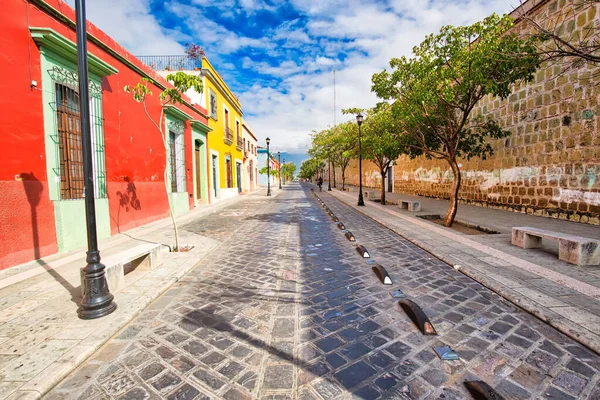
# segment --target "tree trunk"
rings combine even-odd
[[[380,171],[381,175],[381,204],[384,205],[386,204],[386,197],[385,199],[386,193],[386,186],[385,177],[386,173],[382,170]]]
[[[444,221],[444,226],[451,227],[454,221],[457,212],[458,200],[458,196],[461,183],[461,173],[458,164],[454,158],[453,160],[449,161],[454,177],[452,188],[450,194],[450,198],[449,207],[446,215]]]
[[[345,169],[346,168],[342,167],[342,191],[346,190],[345,189]]]
[[[336,172],[335,165],[336,164],[332,163],[333,171],[333,186],[335,189],[336,185]]]
[[[171,200],[169,193],[168,180],[168,156],[167,137],[166,133],[162,127],[164,114],[164,104],[162,104],[161,111],[159,118],[159,124],[156,123],[151,117],[147,109],[145,101],[143,101],[143,108],[146,115],[150,120],[156,127],[160,133],[162,137],[163,141],[163,146],[165,150],[165,160],[164,181],[166,194],[169,207],[170,215],[172,222],[174,230],[175,240],[175,251],[179,251],[179,244],[178,227],[174,215],[172,207]]]

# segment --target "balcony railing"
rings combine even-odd
[[[237,150],[243,150],[244,147],[243,146],[244,143],[243,142],[241,135],[237,134],[237,138],[236,145]]]
[[[166,70],[191,70],[200,69],[202,66],[202,58],[193,58],[187,55],[174,55],[172,56],[137,56],[138,59],[151,68],[157,71]]]
[[[231,145],[233,142],[234,135],[229,127],[227,127],[225,128],[224,137],[224,141],[227,145]]]

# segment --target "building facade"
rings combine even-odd
[[[495,154],[487,159],[461,160],[462,184],[459,196],[461,201],[537,215],[595,224],[600,224],[600,68],[592,63],[573,65],[573,60],[561,60],[557,62],[543,64],[531,83],[514,85],[512,94],[505,100],[489,96],[481,100],[471,115],[491,115],[502,127],[510,132],[510,136],[493,143]],[[562,37],[567,40],[586,36],[600,25],[600,2],[529,0],[511,14],[517,20],[514,29],[521,33],[530,33],[534,30],[527,21],[521,18],[523,13],[546,26],[554,26],[562,20]],[[444,161],[429,160],[424,157],[412,159],[402,156],[396,162],[387,185],[388,190],[433,197],[448,198],[454,176]],[[372,163],[364,162],[363,167],[363,185],[380,188],[381,177]],[[353,161],[347,173],[349,183],[358,185],[358,165]]]
[[[85,247],[86,233],[84,203],[82,137],[79,112],[76,57],[74,10],[60,0],[6,0],[0,20],[4,29],[0,39],[0,57],[4,60],[0,65],[0,90],[6,94],[0,100],[6,118],[1,118],[0,153],[0,242],[0,269],[56,253]],[[186,97],[183,105],[162,107],[158,94],[170,84],[129,53],[99,29],[88,23],[89,82],[94,184],[98,237],[103,238],[169,216],[169,200],[176,214],[188,212],[194,205],[193,168],[194,164],[193,141],[195,137],[205,138],[209,130],[207,112]],[[143,106],[123,90],[124,86],[136,84],[145,77],[154,95],[147,98],[146,105],[151,118],[162,126],[167,135],[166,149],[161,134],[143,111]],[[206,156],[200,155],[200,160],[206,162]]]
[[[212,184],[211,195],[216,199],[222,199],[236,196],[242,191],[243,165],[243,153],[242,120],[243,114],[240,103],[210,63],[207,58],[202,57],[202,71],[205,99],[208,109],[208,124],[211,129],[208,140],[210,144],[208,166]]]
[[[258,180],[258,165],[257,152],[258,148],[257,143],[257,139],[248,127],[246,123],[243,123],[244,162],[243,181],[243,192],[255,191],[258,187],[257,178]]]
[[[259,175],[258,178],[258,182],[259,186],[263,187],[267,187],[270,180],[271,189],[278,187],[279,181],[278,174],[273,174],[273,171],[279,171],[279,162],[278,164],[276,153],[270,152],[269,156],[269,164],[267,164],[267,150],[263,148],[259,148],[257,152],[257,159]],[[271,174],[269,178],[264,171],[260,172],[264,168],[268,166],[266,165],[270,165]]]

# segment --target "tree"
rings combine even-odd
[[[513,23],[511,17],[494,14],[472,25],[462,27],[444,26],[438,34],[430,35],[418,46],[413,49],[414,58],[394,58],[389,62],[393,72],[383,71],[372,76],[372,89],[380,98],[391,102],[390,108],[412,156],[423,154],[427,157],[444,160],[450,165],[453,175],[449,206],[444,222],[444,226],[451,226],[456,215],[461,176],[458,158],[480,157],[484,159],[494,152],[489,139],[497,139],[509,135],[490,116],[472,115],[473,107],[485,96],[490,94],[505,99],[511,92],[513,82],[531,80],[539,62],[533,38],[520,38],[514,33],[508,32]]]
[[[283,163],[281,169],[283,178],[287,181],[289,181],[293,180],[294,174],[296,170],[296,166],[293,162]]]
[[[358,127],[356,123],[352,121],[347,121],[347,122],[337,125],[333,129],[333,140],[335,144],[333,148],[333,154],[332,158],[334,163],[341,169],[342,179],[342,190],[345,190],[345,172],[349,163],[352,158],[355,158],[358,141]]]
[[[386,205],[385,193],[385,179],[391,167],[396,159],[402,154],[408,152],[405,136],[399,134],[397,124],[390,110],[386,106],[383,110],[373,109],[366,112],[364,110],[355,108],[343,110],[344,114],[357,114],[364,111],[367,115],[361,127],[361,143],[363,158],[371,161],[378,167],[381,177],[381,204]]]
[[[277,176],[278,174],[278,170],[274,168],[269,168],[265,166],[259,170],[259,174],[264,175]]]
[[[317,174],[320,167],[320,161],[314,158],[307,159],[309,160],[304,160],[301,164],[299,175],[301,178],[310,180]]]
[[[152,95],[152,91],[148,87],[149,78],[141,78],[140,82],[135,85],[128,85],[124,87],[125,92],[130,93],[136,101],[142,103],[144,112],[148,118],[154,125],[161,135],[165,152],[165,160],[164,179],[165,189],[169,206],[170,215],[173,226],[175,238],[175,252],[180,250],[177,224],[175,219],[169,194],[168,179],[168,164],[167,160],[168,148],[168,138],[164,123],[164,106],[170,104],[183,104],[182,94],[191,89],[201,94],[203,90],[202,80],[200,76],[189,75],[182,72],[166,75],[166,80],[170,82],[173,87],[167,88],[160,93],[159,97],[161,104],[161,110],[158,120],[153,119],[147,109],[146,101],[147,97]]]

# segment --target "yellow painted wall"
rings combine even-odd
[[[208,141],[209,149],[219,153],[219,184],[221,189],[227,188],[226,165],[226,157],[230,156],[231,160],[231,164],[232,188],[237,188],[236,161],[242,164],[241,169],[243,172],[243,155],[242,150],[238,150],[236,146],[236,121],[239,121],[239,128],[240,136],[243,142],[243,132],[242,125],[243,123],[241,105],[205,56],[202,63],[204,90],[209,118],[208,119],[208,125],[212,130],[208,135]],[[229,126],[233,134],[233,140],[231,144],[225,143],[225,107],[228,111],[229,117]],[[211,100],[211,90],[216,96],[216,118],[212,115]],[[212,159],[209,155],[208,165],[210,173],[212,174]]]

